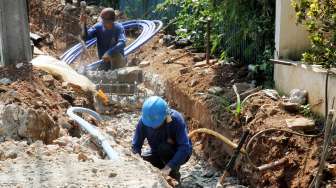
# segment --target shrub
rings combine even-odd
[[[336,0],[292,0],[292,4],[296,12],[297,19],[298,23],[303,24],[307,28],[312,46],[311,49],[306,52],[302,55],[302,60],[308,63],[313,64],[317,64],[321,65],[326,68],[336,67]]]

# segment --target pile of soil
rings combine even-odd
[[[267,133],[254,140],[250,155],[253,163],[258,166],[276,161],[284,158],[286,161],[283,165],[261,172],[252,172],[249,170],[243,173],[252,185],[257,185],[265,187],[273,186],[280,187],[308,187],[316,171],[319,160],[319,154],[321,150],[320,146],[323,146],[323,135],[313,138],[294,135],[279,131],[276,131]],[[249,99],[244,109],[244,115],[252,115],[252,117],[246,125],[242,127],[251,130],[252,135],[258,132],[271,128],[288,129],[285,119],[304,117],[300,114],[290,113],[280,107],[282,100],[274,100],[262,93]],[[335,181],[335,177],[332,178],[327,181]]]
[[[61,55],[67,49],[71,47],[75,44],[80,42],[79,38],[81,30],[79,22],[79,17],[81,10],[80,8],[74,5],[67,4],[67,5],[62,4],[62,0],[29,0],[29,16],[30,28],[31,32],[38,34],[43,38],[42,42],[39,46],[42,50],[51,54],[57,56]],[[97,16],[102,8],[91,6],[87,9],[88,20],[88,24],[93,25],[97,20]]]
[[[126,187],[170,187],[157,170],[138,157],[132,155],[129,149],[125,149],[115,142],[111,136],[105,135],[111,146],[119,155],[119,160],[113,161],[109,160],[98,145],[97,141],[90,136],[81,132],[77,125],[68,118],[65,111],[71,106],[78,106],[92,108],[91,97],[78,92],[78,87],[75,92],[69,85],[56,79],[44,72],[24,64],[18,70],[0,69],[0,78],[10,78],[13,82],[0,85],[0,187]],[[99,126],[103,125],[91,119],[91,123]],[[26,74],[19,74],[29,70]],[[17,76],[6,77],[13,74]],[[89,116],[83,118],[90,120]]]
[[[18,136],[17,134],[14,127],[9,127],[12,125],[4,125],[7,133],[1,136],[8,136],[17,139],[23,138],[29,141],[42,140],[46,143],[50,143],[55,139],[76,127],[73,122],[66,117],[66,110],[71,106],[93,107],[92,97],[88,96],[83,92],[81,93],[76,92],[69,86],[67,84],[57,80],[47,73],[31,67],[31,64],[24,64],[18,69],[9,69],[1,68],[0,73],[1,73],[0,78],[4,79],[5,78],[11,80],[13,83],[4,84],[0,85],[0,103],[2,108],[1,115],[2,118],[10,117],[14,114],[13,111],[18,111],[17,120],[20,125]],[[20,134],[20,129],[27,129],[24,133]],[[13,132],[9,129],[14,129]]]

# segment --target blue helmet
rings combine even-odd
[[[168,113],[168,105],[166,101],[160,97],[156,96],[152,96],[145,100],[145,101],[142,108],[142,115],[141,119],[143,124],[146,126],[153,128],[156,128],[160,126],[164,121]]]

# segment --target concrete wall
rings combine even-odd
[[[275,59],[286,59],[297,60],[301,58],[301,54],[308,48],[310,47],[310,43],[308,39],[308,33],[302,25],[296,25],[296,14],[294,9],[291,5],[291,0],[276,0],[276,17],[275,40],[276,50],[275,55]]]
[[[309,104],[314,105],[312,110],[322,115],[325,115],[325,91],[326,75],[326,70],[321,68],[315,65],[306,65],[298,63],[298,64],[291,66],[286,65],[276,64],[274,70],[274,78],[276,87],[278,90],[287,94],[293,89],[297,88],[300,89],[304,89],[308,91],[308,100]],[[334,96],[336,97],[336,75],[329,75],[328,100],[328,106],[330,110]]]
[[[1,65],[10,65],[22,62],[29,62],[32,58],[32,52],[30,44],[29,27],[28,22],[27,9],[27,5],[25,0],[0,0],[0,59]]]

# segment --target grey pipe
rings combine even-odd
[[[95,138],[97,139],[105,152],[108,156],[110,160],[118,160],[119,158],[118,154],[110,145],[106,137],[93,125],[89,123],[75,113],[87,113],[89,114],[99,121],[103,120],[102,119],[98,113],[92,110],[84,108],[78,107],[72,107],[67,110],[67,114],[74,120],[84,129]]]

